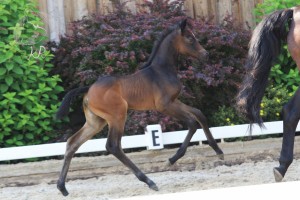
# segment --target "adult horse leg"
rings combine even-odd
[[[152,189],[158,192],[158,188],[155,183],[146,176],[124,153],[121,146],[121,138],[123,134],[124,129],[125,119],[118,119],[120,120],[115,120],[112,122],[108,122],[109,126],[109,135],[108,135],[106,147],[107,151],[111,153],[126,166],[130,169],[132,170],[132,171],[139,180],[145,183]]]
[[[296,128],[300,118],[300,86],[292,98],[283,108],[283,136],[282,147],[280,156],[279,160],[280,166],[273,169],[273,173],[274,171],[275,180],[278,182],[282,180],[288,168],[293,161],[294,141],[295,134]],[[292,22],[287,40],[288,44],[288,49],[293,59],[296,63],[299,70],[300,68],[300,36],[299,32],[300,30],[299,25],[300,21],[299,8],[294,8],[294,17]]]
[[[103,128],[106,124],[105,120],[97,116],[90,111],[86,108],[85,109],[86,122],[84,125],[81,129],[68,139],[67,144],[66,152],[65,153],[63,166],[58,180],[57,183],[57,187],[65,197],[69,194],[65,187],[65,182],[67,174],[71,161],[72,158],[74,154],[83,143],[90,139],[101,130],[103,129]]]
[[[200,124],[204,130],[205,134],[210,145],[215,151],[218,154],[223,154],[222,150],[219,148],[211,133],[208,128],[205,116],[203,115],[201,111],[194,108],[188,106],[184,104],[178,100],[175,100],[175,101],[167,106],[163,112],[162,110],[163,113],[174,117],[186,123],[189,129],[188,133],[184,141],[174,156],[169,159],[170,164],[174,164],[177,160],[184,156],[191,139],[196,131],[199,125],[198,123],[201,123]]]
[[[300,118],[300,88],[298,88],[298,89],[293,97],[283,108],[283,136],[282,147],[280,156],[279,160],[280,166],[275,168],[274,167],[273,173],[274,171],[275,180],[278,182],[282,180],[288,168],[292,162],[293,160],[294,141],[295,135],[295,131]]]

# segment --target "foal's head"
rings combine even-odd
[[[202,59],[207,58],[208,54],[208,53],[199,43],[194,34],[187,26],[187,21],[185,18],[179,25],[177,32],[175,47],[176,47],[179,53],[184,55],[191,56],[198,59]]]

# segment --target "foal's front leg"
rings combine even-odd
[[[195,108],[191,107],[189,107],[190,109],[190,113],[191,113],[195,116],[197,121],[201,126],[206,136],[207,140],[209,144],[214,150],[219,157],[220,159],[224,159],[224,155],[222,150],[220,148],[212,135],[212,134],[209,128],[206,117],[205,117],[201,111]]]
[[[184,156],[191,139],[199,126],[198,122],[199,123],[200,123],[202,127],[203,128],[208,141],[210,145],[215,151],[218,155],[223,155],[223,153],[214,139],[207,125],[206,120],[204,116],[201,112],[201,111],[194,108],[188,106],[184,104],[178,100],[175,100],[175,101],[169,104],[168,105],[163,112],[163,113],[171,116],[186,123],[189,129],[188,133],[184,141],[174,156],[169,159],[170,164],[174,164],[177,160]]]

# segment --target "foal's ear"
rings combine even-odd
[[[183,34],[187,24],[187,19],[185,19],[179,24],[181,25],[179,25],[181,29],[181,33]]]

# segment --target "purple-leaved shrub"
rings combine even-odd
[[[147,1],[142,5],[148,12],[139,12],[134,15],[126,11],[125,4],[114,0],[116,11],[107,15],[92,15],[72,23],[70,27],[72,34],[62,38],[60,45],[48,44],[51,49],[55,48],[54,69],[51,73],[60,74],[66,91],[79,86],[89,85],[95,81],[98,76],[111,75],[116,74],[120,75],[133,73],[146,62],[150,54],[154,42],[161,32],[171,25],[177,23],[186,16],[182,8],[184,0],[171,1],[165,0],[155,0],[151,2]],[[189,58],[179,58],[178,75],[184,86],[180,99],[189,105],[194,106],[203,111],[209,121],[211,113],[217,110],[220,105],[229,105],[234,96],[243,71],[243,63],[247,53],[247,46],[251,32],[238,27],[229,16],[224,21],[224,25],[216,25],[206,20],[188,19],[196,36],[209,53],[209,60],[202,62],[196,61]],[[147,124],[160,123],[164,130],[170,131],[185,128],[182,123],[153,111],[129,111],[126,127],[126,134],[134,134],[142,131]],[[74,110],[81,108],[81,100],[73,106]]]

